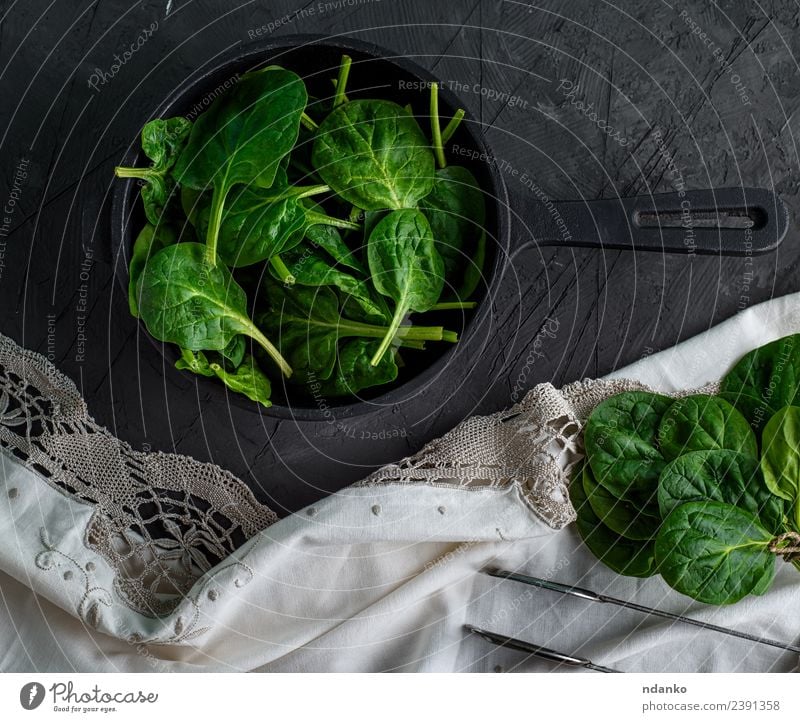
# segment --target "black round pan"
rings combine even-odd
[[[728,188],[588,201],[538,201],[520,191],[510,194],[503,172],[483,137],[481,125],[468,114],[449,144],[458,151],[451,161],[470,167],[487,196],[487,235],[490,240],[477,311],[461,318],[461,341],[453,347],[424,354],[402,371],[401,382],[388,391],[335,407],[339,419],[398,404],[418,403],[422,392],[443,373],[461,373],[485,347],[492,293],[510,267],[512,255],[524,246],[558,245],[688,254],[748,255],[772,251],[781,242],[788,228],[788,210],[775,194],[765,189]],[[312,95],[319,97],[331,95],[330,77],[335,77],[342,54],[350,55],[354,62],[348,85],[349,97],[386,97],[402,104],[411,103],[417,116],[428,115],[428,85],[437,79],[421,67],[382,48],[356,40],[298,35],[254,43],[210,69],[186,79],[150,117],[141,117],[141,126],[153,118],[198,114],[241,74],[267,64],[280,64],[303,76]],[[116,275],[127,293],[129,253],[144,219],[135,181],[117,181],[112,200],[112,248]],[[226,403],[230,401],[274,416],[311,421],[323,421],[327,410],[312,398],[307,403],[279,402],[266,411],[236,394],[228,394],[215,379],[198,379],[205,391]],[[446,86],[440,89],[440,113],[448,118],[461,104]],[[147,164],[136,141],[119,164],[127,166]],[[152,341],[170,360],[178,357],[173,346]],[[453,328],[455,315],[451,312],[441,321]]]

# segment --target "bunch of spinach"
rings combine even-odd
[[[304,81],[292,71],[274,65],[243,75],[232,90],[216,99],[194,123],[182,117],[152,120],[142,131],[142,149],[152,165],[145,168],[116,168],[117,177],[139,179],[147,224],[137,236],[129,261],[129,307],[156,339],[179,346],[177,368],[222,381],[229,389],[269,407],[271,392],[269,374],[278,371],[306,395],[348,396],[397,379],[404,353],[425,349],[428,342],[457,342],[455,332],[410,320],[431,310],[470,310],[485,255],[485,203],[476,179],[466,167],[448,166],[444,146],[464,117],[461,110],[442,129],[438,109],[438,87],[432,86],[430,98],[430,142],[409,108],[383,98],[349,98],[346,87],[352,61],[344,55],[331,99],[310,99]]]
[[[671,587],[701,602],[718,605],[735,603],[747,595],[765,594],[773,581],[777,556],[800,567],[800,404],[800,335],[791,335],[747,353],[722,380],[719,395],[699,394],[676,399],[638,390],[615,395],[597,406],[588,419],[584,435],[586,462],[569,489],[578,516],[577,528],[591,552],[616,572],[637,577],[659,573]]]

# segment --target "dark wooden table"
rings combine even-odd
[[[776,189],[793,210],[798,204],[798,152],[794,130],[800,127],[799,19],[795,2],[635,2],[403,0],[232,3],[206,0],[81,1],[53,4],[30,0],[0,3],[1,149],[0,199],[6,208],[0,219],[0,332],[48,356],[79,385],[95,417],[135,447],[177,451],[230,468],[282,515],[358,479],[379,464],[405,456],[469,415],[507,407],[516,388],[600,375],[691,336],[760,301],[796,290],[800,250],[795,222],[779,252],[756,258],[685,257],[561,248],[528,249],[513,260],[517,281],[503,292],[493,311],[494,337],[455,395],[455,380],[445,377],[426,392],[435,413],[421,415],[404,403],[348,421],[351,434],[326,423],[294,422],[215,403],[188,378],[168,367],[131,318],[110,263],[108,219],[102,210],[113,182],[113,167],[138,134],[141,122],[178,83],[202,63],[260,37],[302,33],[343,34],[380,44],[434,71],[480,121],[499,161],[508,164],[507,182],[519,190],[561,199],[598,198],[670,190],[683,181],[687,188],[758,185]]]

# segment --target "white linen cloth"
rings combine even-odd
[[[550,671],[555,665],[490,645],[462,629],[467,622],[627,671],[791,671],[798,661],[791,653],[610,606],[590,603],[479,574],[481,567],[495,565],[561,581],[788,642],[800,640],[800,576],[783,561],[772,591],[725,608],[707,607],[678,595],[658,577],[642,580],[620,577],[595,560],[570,526],[556,532],[523,499],[518,487],[468,489],[407,483],[351,487],[264,529],[204,576],[171,614],[149,619],[125,604],[115,585],[115,568],[85,542],[94,508],[61,493],[5,452],[0,457],[0,671]],[[634,379],[667,393],[715,382],[747,350],[800,329],[800,293],[755,306],[695,338],[618,371],[612,377]]]

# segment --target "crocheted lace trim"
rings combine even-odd
[[[568,483],[574,468],[583,460],[583,428],[587,418],[598,404],[613,395],[630,390],[651,390],[648,386],[632,380],[583,380],[558,389],[548,383],[536,385],[516,406],[491,415],[471,417],[442,437],[429,443],[417,454],[379,469],[358,485],[366,486],[388,484],[427,484],[467,490],[489,488],[505,489],[512,485],[518,487],[526,503],[536,516],[554,529],[560,529],[576,518],[568,493]],[[674,396],[714,392],[713,384],[700,389],[678,392]]]
[[[255,534],[277,520],[275,513],[257,501],[247,486],[228,472],[216,466],[176,454],[138,452],[92,420],[75,384],[41,355],[22,348],[0,334],[0,448],[15,457],[60,492],[95,508],[84,536],[86,546],[106,559],[115,571],[114,589],[129,607],[147,616],[160,617],[172,611],[199,578]]]

